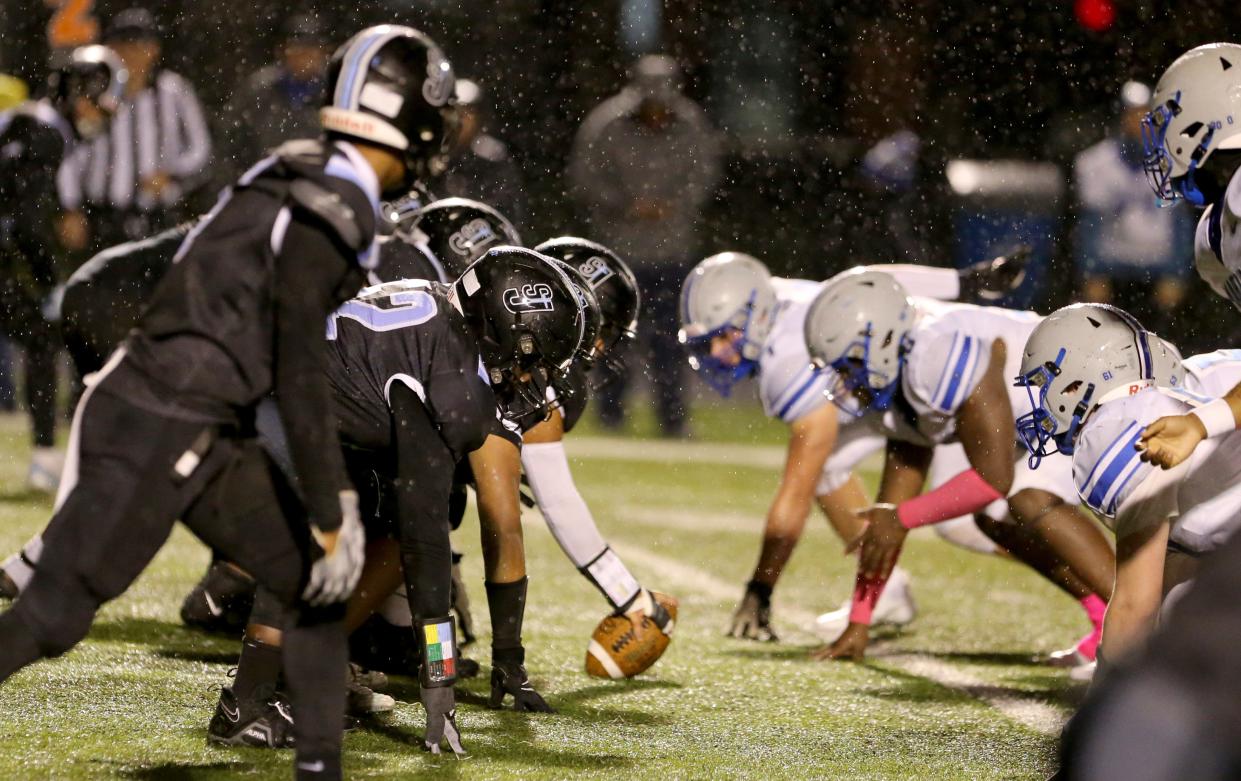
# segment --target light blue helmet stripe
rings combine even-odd
[[[351,45],[344,58],[342,74],[337,83],[333,102],[336,107],[354,110],[358,108],[361,90],[366,80],[367,64],[383,45],[403,34],[404,30],[387,25],[383,25],[361,36]]]

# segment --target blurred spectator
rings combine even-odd
[[[1186,207],[1160,208],[1152,196],[1142,168],[1141,119],[1148,110],[1152,91],[1147,85],[1131,80],[1121,90],[1121,113],[1115,133],[1078,154],[1073,167],[1078,219],[1075,246],[1075,261],[1082,299],[1093,302],[1112,303],[1133,313],[1154,330],[1163,333],[1187,291],[1185,276],[1191,272],[1193,216]]]
[[[225,117],[228,129],[230,178],[243,171],[262,157],[266,151],[291,138],[310,138],[319,135],[318,111],[322,101],[323,77],[331,50],[327,34],[316,17],[309,15],[294,15],[285,22],[277,52],[278,62],[257,71],[248,78],[230,102]]]
[[[191,209],[185,200],[192,191],[206,183],[211,153],[211,138],[202,107],[189,80],[159,65],[162,52],[159,28],[150,12],[143,8],[130,8],[115,15],[105,29],[104,41],[119,54],[129,73],[126,96],[106,135],[75,151],[73,163],[62,168],[60,180],[61,198],[69,209],[83,203],[91,220],[93,247],[98,248],[146,237],[189,216]]]
[[[681,93],[680,70],[670,57],[649,54],[636,63],[630,83],[590,112],[577,134],[571,153],[568,175],[573,195],[589,216],[589,236],[616,251],[633,267],[644,299],[639,341],[644,343],[646,354],[629,366],[642,366],[655,394],[658,419],[665,436],[683,435],[686,411],[683,399],[684,357],[676,341],[678,292],[700,249],[698,231],[704,208],[720,176],[721,152],[717,137],[700,107]],[[624,422],[624,396],[630,378],[622,376],[601,394],[600,414],[605,424],[617,427]]]
[[[456,86],[460,125],[457,134],[449,169],[445,176],[443,189],[446,195],[475,199],[492,206],[522,231],[526,228],[527,209],[524,185],[518,168],[511,158],[506,144],[488,132],[491,128],[491,113],[484,104],[485,96],[478,84],[466,79],[457,79]]]

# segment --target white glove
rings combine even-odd
[[[323,532],[312,525],[311,532],[316,542],[325,553],[313,563],[308,584],[303,593],[304,600],[313,606],[322,606],[344,601],[350,596],[360,577],[365,558],[365,532],[360,518],[358,494],[353,489],[339,492],[342,522],[336,533],[334,547]]]

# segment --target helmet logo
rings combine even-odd
[[[429,47],[427,55],[427,77],[424,81],[422,89],[423,97],[430,106],[440,107],[446,105],[453,94],[455,86],[455,81],[451,67],[438,47]]]
[[[547,283],[524,284],[520,289],[515,287],[506,289],[503,294],[503,299],[506,309],[512,314],[547,312],[553,311],[553,290]]]
[[[496,240],[496,236],[489,223],[483,217],[472,220],[450,236],[449,241],[450,248],[459,256],[468,257],[476,250]]]
[[[608,279],[612,277],[615,273],[610,267],[604,258],[597,256],[593,256],[579,266],[579,271],[586,279],[589,285],[592,290],[597,288]]]

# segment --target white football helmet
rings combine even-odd
[[[1178,387],[1184,382],[1184,370],[1178,351],[1159,337],[1145,330],[1135,318],[1119,308],[1101,304],[1077,304],[1059,309],[1045,318],[1032,332],[1024,348],[1021,371],[1014,384],[1027,388],[1032,411],[1017,419],[1017,432],[1030,453],[1030,466],[1036,469],[1042,457],[1058,452],[1070,455],[1082,423],[1098,405],[1151,386]]]
[[[905,289],[893,276],[877,271],[859,267],[841,273],[829,280],[810,306],[805,323],[805,342],[816,371],[835,370],[836,380],[827,392],[828,397],[842,409],[859,416],[869,409],[886,410],[894,399],[909,346],[909,333],[915,322],[915,309]]]
[[[681,325],[677,338],[689,353],[689,364],[724,396],[728,396],[734,384],[756,372],[761,351],[774,323],[777,301],[770,273],[764,264],[749,255],[735,252],[725,252],[707,258],[692,268],[683,285],[680,304]],[[711,354],[711,343],[714,337],[727,333],[731,328],[739,334],[734,346],[741,360],[736,366],[725,365]]]
[[[1241,45],[1229,43],[1213,43],[1194,48],[1182,55],[1169,66],[1156,85],[1151,109],[1142,122],[1145,170],[1151,186],[1159,198],[1169,201],[1183,198],[1199,206],[1205,205],[1206,199],[1194,178],[1194,172],[1201,168],[1214,151],[1241,149]]]

